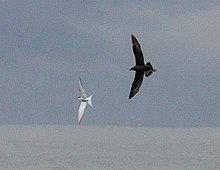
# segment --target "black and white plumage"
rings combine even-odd
[[[133,51],[134,55],[135,55],[136,65],[130,69],[136,71],[134,80],[132,84],[131,90],[129,95],[129,99],[130,99],[134,96],[135,96],[137,92],[138,92],[143,80],[144,74],[147,77],[151,75],[152,73],[156,71],[152,66],[150,62],[144,63],[144,57],[142,52],[141,47],[139,43],[136,38],[132,35],[131,35]]]

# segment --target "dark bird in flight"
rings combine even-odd
[[[131,36],[133,48],[133,52],[135,56],[136,64],[135,66],[130,69],[136,71],[134,80],[132,84],[131,90],[129,95],[129,99],[130,99],[138,92],[143,80],[144,74],[147,77],[151,75],[152,73],[156,71],[152,66],[150,62],[144,63],[144,59],[143,54],[141,50],[141,47],[139,43],[136,38],[132,35]]]

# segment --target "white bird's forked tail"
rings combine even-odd
[[[93,107],[92,102],[92,98],[93,94],[87,98],[88,102],[89,105]]]

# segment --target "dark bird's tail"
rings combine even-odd
[[[156,71],[152,66],[150,62],[147,62],[146,66],[147,66],[149,70],[147,71],[145,71],[145,75],[146,77],[150,76],[153,72],[157,72]]]
[[[147,62],[146,66],[149,67],[150,70],[155,71],[152,66],[150,62]]]

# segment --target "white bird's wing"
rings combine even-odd
[[[87,103],[88,102],[81,102],[79,107],[78,118],[78,123],[80,124],[81,121],[84,114],[84,111],[86,107]]]
[[[79,79],[79,88],[81,95],[82,98],[86,98],[87,96],[83,87],[81,79]]]

